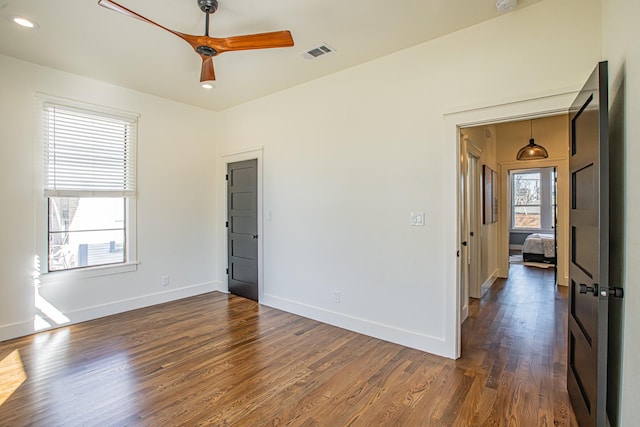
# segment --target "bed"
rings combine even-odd
[[[524,262],[539,262],[551,264],[556,264],[556,247],[554,234],[547,234],[535,233],[528,236],[525,241],[522,249],[523,259]]]

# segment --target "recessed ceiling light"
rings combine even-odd
[[[202,88],[207,89],[213,89],[214,87],[214,85],[208,82],[203,82],[201,85]]]
[[[20,16],[11,16],[7,18],[16,24],[26,28],[35,29],[39,28],[39,25],[35,22],[27,18]]]

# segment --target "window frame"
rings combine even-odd
[[[123,235],[123,247],[122,249],[123,261],[119,261],[92,265],[85,265],[53,270],[49,270],[51,267],[51,259],[49,258],[51,255],[51,235],[58,233],[66,233],[63,231],[51,231],[51,199],[56,196],[46,197],[47,201],[48,214],[47,229],[48,238],[47,239],[47,248],[48,260],[47,268],[49,272],[55,272],[76,270],[95,267],[123,265],[128,260],[127,247],[127,230],[129,226],[129,223],[127,215],[127,197],[114,197],[109,199],[122,200],[123,225],[122,229]],[[103,231],[98,229],[92,230],[68,230],[65,232],[69,234],[91,231]],[[79,199],[90,199],[93,197],[75,197]],[[59,198],[71,198],[69,197],[56,197]]]
[[[36,256],[34,260],[34,276],[38,278],[36,282],[39,286],[63,282],[73,279],[81,279],[136,271],[139,263],[137,256],[137,195],[129,196],[123,196],[125,211],[125,245],[124,249],[125,257],[124,262],[118,263],[49,271],[49,196],[44,196],[45,171],[43,165],[45,150],[44,120],[45,114],[44,110],[45,104],[54,104],[75,109],[81,109],[101,115],[118,116],[138,121],[140,114],[53,96],[44,94],[36,93],[35,99],[36,109],[35,134],[35,157],[36,183],[35,187],[36,203],[35,221],[36,225]],[[137,151],[132,160],[137,161]]]
[[[553,220],[554,216],[555,203],[553,191],[555,175],[554,174],[555,167],[534,167],[532,168],[526,168],[510,170],[508,179],[509,185],[509,232],[514,233],[518,233],[553,232],[555,225]],[[529,173],[540,173],[540,184],[541,188],[540,199],[540,228],[517,228],[514,226],[515,222],[515,212],[514,178],[516,174],[526,174]]]

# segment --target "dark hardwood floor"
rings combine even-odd
[[[212,293],[139,310],[0,343],[0,426],[139,426],[207,425],[268,426],[290,425],[307,426],[561,426],[576,425],[566,394],[566,289],[553,286],[553,271],[513,265],[509,281],[499,280],[482,300],[474,300],[463,328],[463,358],[454,361],[371,338],[266,307],[238,297]]]

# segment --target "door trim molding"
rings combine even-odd
[[[445,123],[445,141],[448,146],[455,147],[456,171],[456,190],[458,195],[461,188],[460,176],[461,158],[460,132],[462,128],[543,117],[567,113],[574,100],[578,90],[573,91],[559,90],[557,92],[536,98],[522,99],[506,103],[463,109],[449,112],[443,115]],[[453,358],[459,358],[461,353],[460,301],[461,295],[460,264],[461,258],[455,256],[460,247],[462,232],[460,224],[462,215],[459,197],[455,197],[457,214],[454,221],[447,222],[445,234],[457,240],[450,240],[453,245],[446,245],[449,254],[446,258],[446,275],[452,285],[447,287],[445,298],[445,341],[448,348],[447,352]],[[498,241],[499,252],[502,243]]]
[[[222,285],[221,291],[228,293],[228,277],[225,272],[226,267],[228,263],[227,249],[228,239],[224,223],[227,219],[227,185],[224,176],[226,173],[228,164],[248,160],[256,160],[257,164],[257,227],[259,239],[258,240],[258,302],[262,301],[264,295],[263,254],[264,239],[263,226],[263,147],[259,146],[221,155],[219,161],[220,178],[219,182],[217,199],[219,203],[219,215],[220,221],[216,228],[222,238],[218,247],[218,270],[216,275]]]

